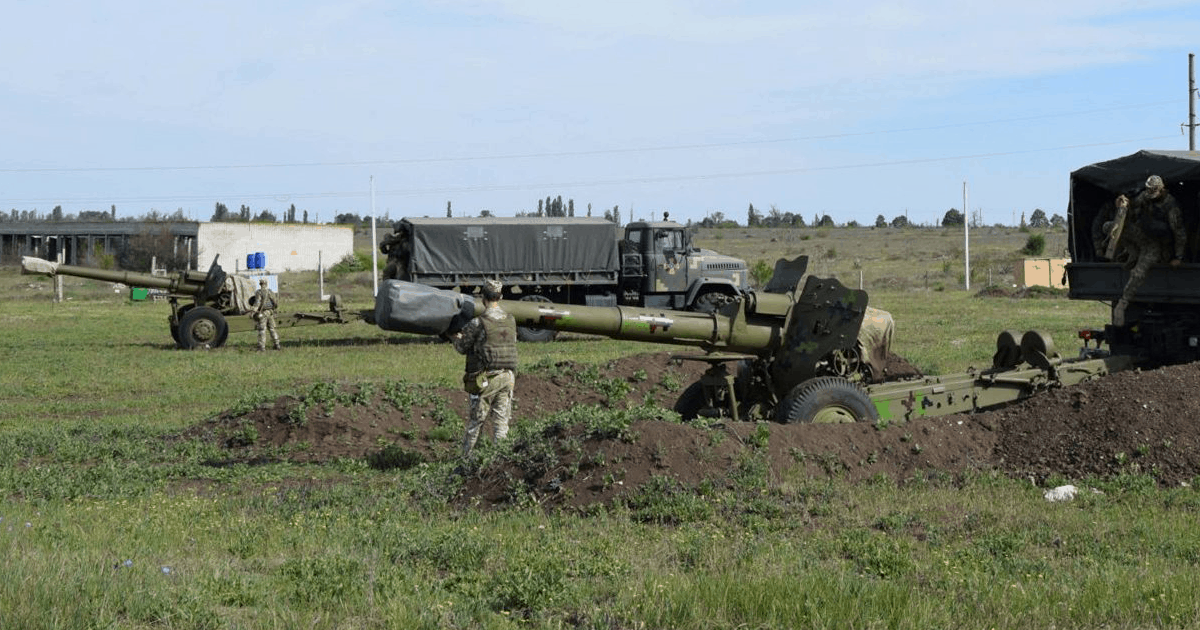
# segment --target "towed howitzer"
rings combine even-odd
[[[702,350],[704,354],[674,356],[680,360],[702,360],[710,365],[701,378],[683,391],[674,407],[686,421],[700,416],[790,422],[899,421],[921,416],[968,412],[1018,400],[1053,387],[1073,384],[1130,367],[1130,358],[1093,351],[1077,360],[1068,360],[1059,355],[1048,335],[1037,331],[1000,333],[991,369],[889,382],[887,368],[894,325],[889,313],[868,307],[866,291],[849,289],[836,280],[803,275],[808,261],[802,256],[793,261],[780,260],[768,287],[727,301],[711,313],[628,307],[590,307],[520,300],[502,300],[499,305],[523,326],[601,335],[619,339],[687,346]],[[385,330],[443,336],[451,335],[485,308],[475,296],[389,279],[381,285],[374,314],[375,323]]]
[[[28,256],[22,258],[22,274],[65,275],[126,284],[130,286],[164,291],[171,308],[168,320],[171,334],[178,347],[185,349],[201,349],[218,348],[224,344],[229,333],[253,330],[256,324],[249,315],[253,309],[252,301],[256,288],[252,279],[226,273],[220,266],[216,256],[206,273],[192,270],[180,271],[170,277],[124,271],[108,270],[62,264]],[[360,317],[345,314],[339,295],[332,295],[329,301],[329,311],[325,313],[293,313],[276,315],[279,327],[331,323],[347,323]]]

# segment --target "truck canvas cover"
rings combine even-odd
[[[1104,259],[1096,244],[1098,227],[1109,218],[1113,200],[1122,193],[1131,199],[1144,188],[1146,180],[1152,175],[1160,175],[1180,206],[1189,240],[1183,263],[1195,263],[1197,259],[1197,229],[1200,224],[1200,152],[1144,150],[1127,156],[1086,166],[1071,173],[1068,212],[1070,223],[1070,250],[1073,262],[1067,266],[1071,298],[1113,300],[1120,297],[1129,273],[1119,264]],[[1140,298],[1173,302],[1195,300],[1180,288],[1200,285],[1200,270],[1186,264],[1171,277],[1154,267],[1138,292]]]
[[[498,278],[507,284],[525,281],[554,281],[588,283],[616,283],[618,271],[618,234],[616,224],[600,218],[557,218],[520,217],[510,218],[448,219],[410,218],[402,220],[412,231],[410,271],[417,282],[454,283],[474,277]]]

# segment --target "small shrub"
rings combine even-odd
[[[1045,236],[1040,233],[1034,233],[1028,237],[1025,245],[1021,251],[1022,254],[1029,256],[1040,256],[1044,252],[1045,246]]]
[[[424,457],[419,453],[405,449],[397,444],[389,444],[380,450],[368,455],[368,464],[371,468],[382,471],[398,469],[406,470],[424,462]]]
[[[769,282],[773,275],[774,270],[773,266],[764,260],[759,260],[754,263],[750,270],[750,275],[756,285],[760,287],[764,286]]]
[[[770,431],[766,423],[758,423],[754,432],[748,438],[748,443],[752,446],[759,449],[766,449],[769,443]]]

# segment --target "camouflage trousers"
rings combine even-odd
[[[506,437],[511,416],[512,398],[515,382],[515,376],[513,370],[501,370],[488,373],[486,385],[483,386],[480,394],[470,396],[470,406],[463,443],[463,456],[467,458],[476,443],[483,425],[490,422],[494,440],[498,442]]]
[[[258,350],[265,350],[266,337],[268,329],[273,340],[275,349],[280,349],[281,347],[273,311],[269,310],[255,313],[254,318],[256,322],[256,328],[258,336]]]
[[[1122,300],[1130,303],[1138,289],[1144,281],[1149,270],[1153,265],[1162,261],[1162,248],[1157,242],[1147,239],[1143,240],[1139,239],[1126,245],[1128,255],[1132,262],[1132,267],[1129,274],[1129,278],[1123,290]]]

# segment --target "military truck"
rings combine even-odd
[[[1150,269],[1125,312],[1124,322],[1086,332],[1097,341],[1108,343],[1112,353],[1132,356],[1145,363],[1165,364],[1200,360],[1200,265],[1197,260],[1200,231],[1200,152],[1143,150],[1133,154],[1083,167],[1071,173],[1068,212],[1071,261],[1066,266],[1070,298],[1096,300],[1114,305],[1121,299],[1133,262],[1119,254],[1109,260],[1104,226],[1116,216],[1116,198],[1121,194],[1132,200],[1143,188],[1150,175],[1159,175],[1179,206],[1188,240],[1181,264],[1172,268],[1165,259]],[[1165,235],[1163,242],[1169,258],[1172,236]],[[1146,221],[1148,217],[1131,216],[1127,221]]]
[[[709,312],[745,294],[749,288],[747,262],[694,246],[691,230],[665,217],[663,221],[640,221],[627,224],[622,237],[616,224],[601,218],[406,218],[396,222],[391,233],[380,243],[380,251],[389,257],[382,278],[471,292],[491,278],[504,283],[504,299],[593,306],[630,306]],[[522,326],[517,332],[521,341],[549,341],[557,331]]]

